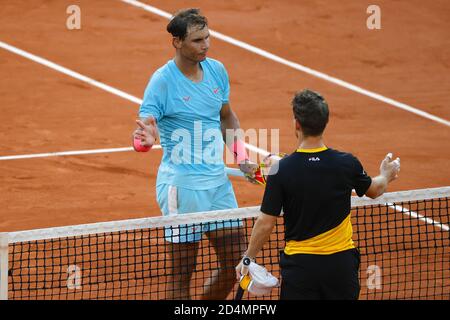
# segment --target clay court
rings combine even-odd
[[[144,9],[119,0],[71,1],[17,0],[0,6],[0,75],[2,121],[0,125],[0,196],[2,208],[0,215],[0,232],[5,232],[156,216],[160,215],[155,196],[155,179],[162,152],[156,149],[146,154],[125,151],[21,159],[14,156],[46,153],[130,147],[139,105],[136,100],[141,99],[151,74],[174,56],[171,39],[165,30],[168,20]],[[348,0],[332,3],[323,0],[309,1],[167,1],[142,1],[170,13],[186,7],[199,7],[208,18],[211,29],[282,58],[382,96],[381,100],[293,68],[213,37],[209,56],[223,62],[229,73],[231,84],[230,103],[244,129],[279,129],[280,151],[291,152],[297,147],[293,129],[290,102],[294,93],[304,87],[322,92],[330,106],[330,121],[325,138],[328,146],[353,153],[359,158],[371,176],[378,174],[379,163],[388,151],[402,159],[401,177],[390,186],[389,192],[450,186],[450,61],[450,4],[446,1],[376,1],[382,12],[381,30],[369,30],[366,24],[369,2]],[[5,49],[5,44],[27,52],[128,94],[126,98],[45,66],[35,60]],[[258,206],[264,189],[233,176],[232,181],[240,207]],[[74,3],[81,8],[81,30],[68,30],[66,8]]]

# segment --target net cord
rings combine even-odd
[[[8,233],[8,237],[9,243],[14,243],[59,238],[82,236],[93,234],[105,233],[152,228],[174,226],[186,224],[210,222],[226,219],[234,219],[256,217],[260,214],[259,206],[205,212],[201,212],[171,216],[164,216],[97,223],[59,227],[13,232]],[[442,188],[421,189],[387,193],[382,196],[375,199],[370,199],[366,197],[361,198],[354,196],[351,199],[351,206],[356,207],[380,205],[385,205],[389,206],[394,203],[450,197],[450,187],[440,187]]]

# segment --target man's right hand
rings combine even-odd
[[[157,136],[157,131],[156,122],[154,118],[152,117],[148,117],[150,118],[146,118],[144,121],[138,120],[136,120],[138,127],[133,133],[133,139],[140,139],[142,147],[151,147],[156,142]]]
[[[388,153],[381,163],[380,168],[380,175],[381,175],[386,178],[389,183],[397,178],[398,178],[398,174],[400,170],[400,158],[396,158],[393,162],[392,159],[392,153]]]
[[[240,170],[244,173],[244,175],[247,180],[248,181],[254,184],[258,184],[258,181],[256,181],[255,176],[255,174],[259,167],[259,165],[250,161],[251,160],[246,160],[242,162],[239,165]]]

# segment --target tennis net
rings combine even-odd
[[[232,277],[219,277],[219,283],[224,289],[233,288],[228,298],[234,297],[237,286],[234,276],[236,261],[246,247],[254,223],[259,213],[259,206],[235,209],[164,217],[138,219],[7,233],[0,234],[0,299],[166,299],[176,294],[175,290],[189,292],[191,299],[200,299],[210,288],[204,284],[222,268]],[[450,187],[389,193],[375,200],[363,198],[352,197],[352,210],[353,238],[361,254],[360,280],[361,288],[360,299],[450,299],[449,205]],[[281,217],[270,239],[257,258],[257,262],[279,279],[278,256],[284,245],[284,229]],[[219,242],[215,237],[219,232],[213,228],[223,223],[242,223],[244,237],[230,236]],[[176,248],[164,239],[171,235],[172,242],[183,241],[184,231],[188,237],[199,235],[206,227],[211,229],[198,244],[175,252]],[[245,294],[243,299],[279,299],[279,288],[274,288],[270,295],[257,297]],[[192,266],[192,277],[190,281],[186,280],[190,274],[187,265]],[[181,283],[185,288],[174,288],[173,283]],[[197,252],[196,257],[188,252]]]

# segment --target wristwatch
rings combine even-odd
[[[247,256],[244,256],[242,262],[244,266],[249,266],[252,261],[254,262],[254,259],[251,258]]]

